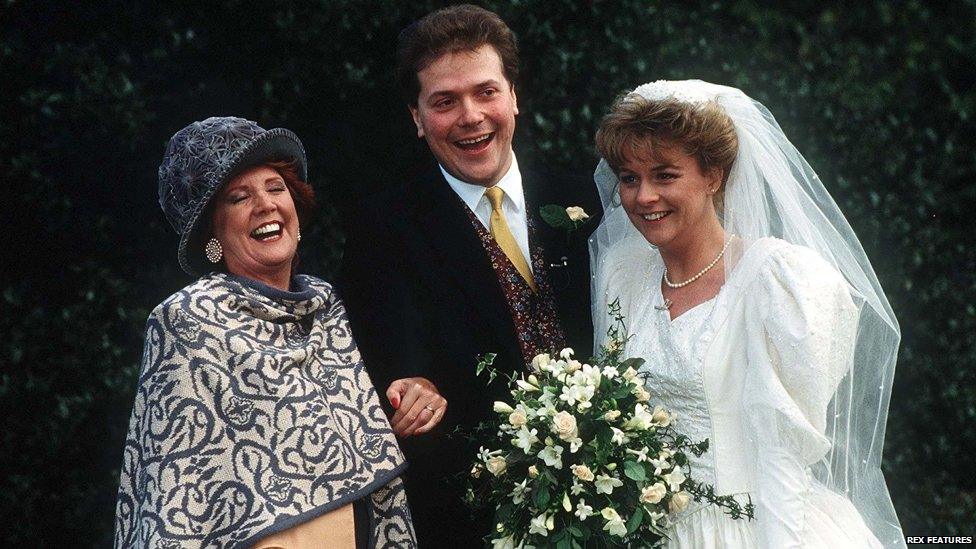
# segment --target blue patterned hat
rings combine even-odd
[[[298,162],[299,177],[307,181],[307,161],[303,145],[294,133],[284,128],[265,130],[254,122],[239,117],[212,117],[205,120],[192,123],[178,132],[169,140],[163,160],[158,170],[159,190],[159,204],[168,220],[181,237],[178,252],[179,264],[189,274],[194,275],[207,270],[203,261],[202,249],[187,249],[191,245],[201,245],[196,234],[202,222],[201,217],[215,192],[232,178],[246,169],[274,159],[293,158]]]

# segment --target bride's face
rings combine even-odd
[[[633,224],[649,243],[660,248],[683,245],[717,218],[712,198],[721,183],[721,170],[702,171],[697,160],[676,147],[656,150],[645,159],[629,158],[620,168],[618,175],[621,203]]]

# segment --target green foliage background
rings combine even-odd
[[[209,2],[47,3],[0,0],[0,169],[5,246],[0,288],[0,506],[8,543],[32,546],[106,546],[111,538],[118,467],[138,370],[145,316],[156,303],[189,281],[175,263],[176,239],[156,206],[156,169],[168,137],[188,122],[210,115],[233,113],[297,131],[309,149],[311,178],[324,207],[303,241],[303,270],[330,278],[336,270],[343,240],[340,211],[423,166],[427,154],[391,84],[396,32],[440,2],[284,1],[271,3],[224,0]],[[784,2],[775,7],[749,0],[699,2],[522,0],[484,3],[508,21],[520,38],[523,59],[517,151],[560,169],[588,172],[596,165],[590,142],[598,120],[615,95],[648,80],[693,77],[736,86],[766,104],[824,181],[860,236],[901,322],[904,334],[890,413],[884,465],[894,501],[907,534],[973,534],[976,439],[976,347],[976,246],[971,215],[976,209],[976,90],[976,2]]]

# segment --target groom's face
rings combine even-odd
[[[488,44],[473,51],[451,52],[444,54],[418,73],[420,88],[417,106],[410,108],[419,136],[425,138],[432,152],[442,166],[451,174],[463,181],[488,187],[498,182],[511,166],[512,159],[511,144],[515,126],[515,116],[518,112],[514,88],[504,75],[502,63],[495,49]]]

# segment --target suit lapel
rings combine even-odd
[[[421,184],[424,188],[415,192],[416,201],[411,208],[413,217],[411,225],[415,227],[420,238],[416,241],[417,249],[411,251],[420,257],[428,256],[431,270],[439,271],[443,278],[453,281],[459,288],[487,324],[495,333],[497,339],[520,356],[515,329],[507,303],[488,256],[468,216],[466,208],[438,171],[427,175]]]

